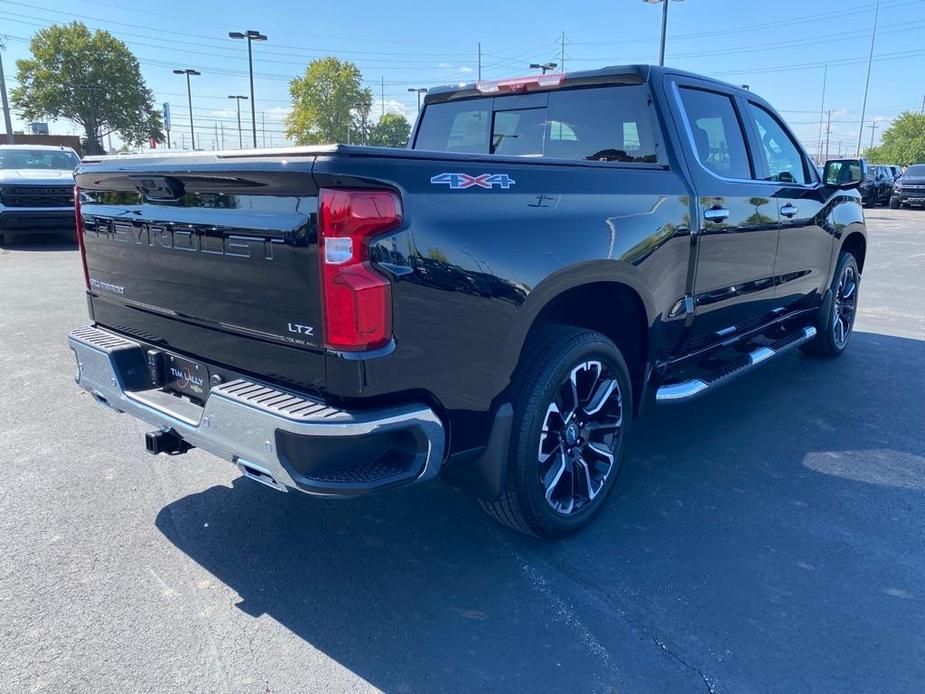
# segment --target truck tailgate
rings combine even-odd
[[[277,344],[293,351],[318,353],[318,374],[303,373],[299,380],[317,383],[322,371],[319,278],[314,214],[317,207],[317,189],[311,175],[313,157],[285,163],[254,160],[186,162],[179,158],[128,163],[107,160],[82,168],[77,174],[91,302],[97,321],[123,331],[143,324],[146,340],[194,352],[193,343],[222,344],[216,333]],[[247,341],[223,340],[232,345],[237,367],[247,369]],[[211,333],[199,340],[188,339],[198,330]]]

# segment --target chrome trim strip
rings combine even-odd
[[[691,380],[659,387],[656,394],[656,398],[657,402],[667,402],[687,399],[695,396],[709,388],[707,383],[699,379],[691,379]]]
[[[756,365],[769,358],[773,357],[777,352],[774,350],[767,347],[761,347],[749,353],[749,358],[752,365]]]

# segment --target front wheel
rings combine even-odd
[[[851,253],[843,251],[840,255],[831,289],[832,298],[823,316],[816,337],[806,345],[804,351],[812,355],[832,357],[841,355],[846,348],[852,332],[857,310],[860,275],[856,259]]]
[[[614,486],[621,462],[632,409],[632,392],[628,369],[620,351],[612,341],[596,331],[564,326],[550,326],[528,344],[513,383],[514,416],[505,489],[496,501],[480,502],[485,511],[496,520],[526,534],[548,537],[565,536],[585,526],[599,510]]]
[[[889,204],[890,209],[896,210],[902,207],[900,200],[891,196]]]

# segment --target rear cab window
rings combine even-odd
[[[431,104],[424,111],[413,149],[529,157],[539,157],[586,161],[646,164],[665,164],[654,114],[646,89],[644,85],[613,86],[565,89],[556,91],[497,97],[481,97]]]

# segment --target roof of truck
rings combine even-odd
[[[673,68],[646,64],[607,66],[600,69],[561,73],[561,83],[551,88],[575,86],[588,86],[596,84],[643,84],[665,74],[689,77],[712,82],[726,89],[744,91],[740,86],[732,84],[707,76]],[[491,95],[477,89],[480,82],[471,82],[452,85],[444,85],[431,88],[425,96],[424,103],[427,104],[455,99]],[[481,84],[505,80],[482,80]],[[530,89],[530,91],[547,91],[547,88]],[[540,78],[545,76],[534,73],[532,76]],[[550,73],[544,77],[551,77]]]

